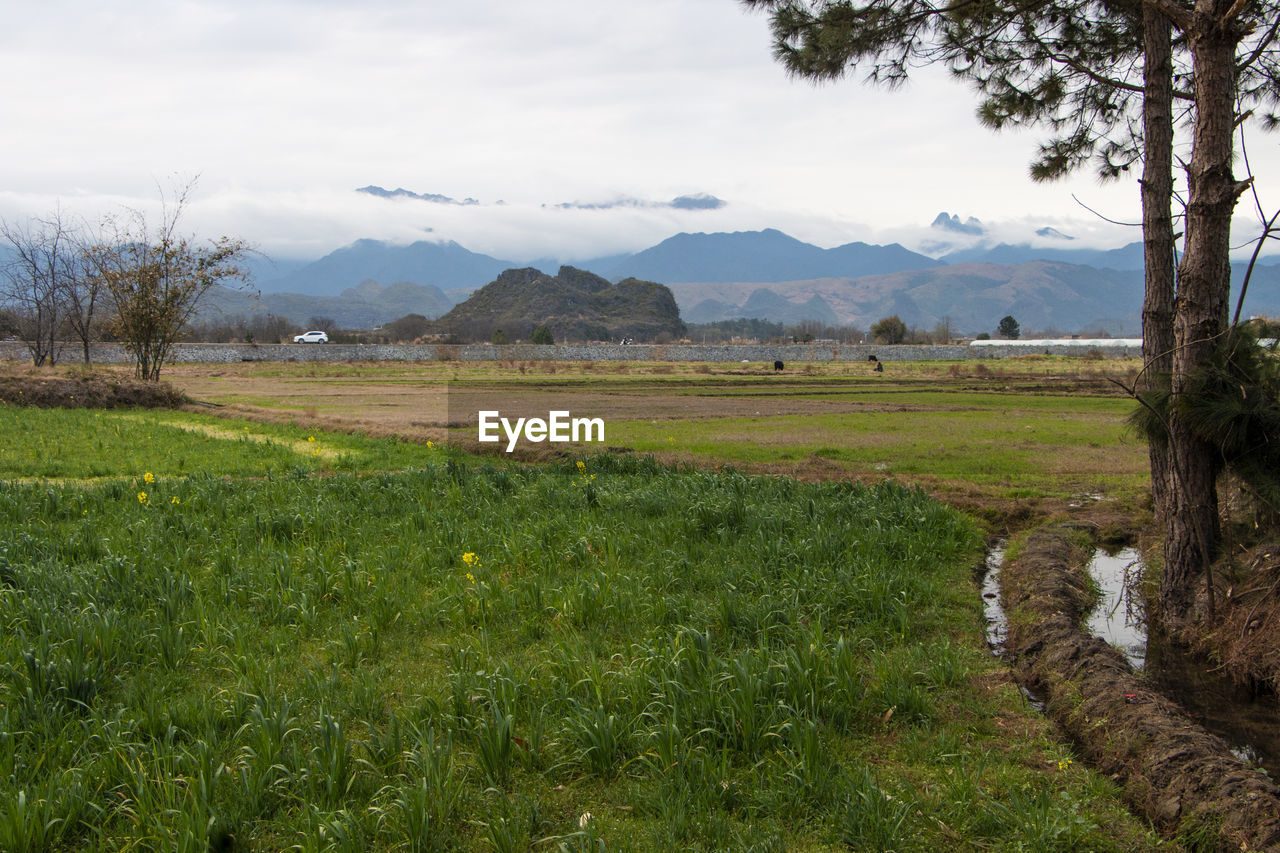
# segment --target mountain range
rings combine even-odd
[[[333,296],[316,296],[298,293],[276,293],[266,292],[256,295],[246,291],[223,287],[214,288],[206,294],[200,305],[199,318],[206,321],[221,317],[264,315],[268,314],[286,318],[299,325],[312,325],[312,318],[327,318],[343,328],[371,329],[411,313],[420,314],[426,317],[436,317],[448,311],[457,302],[435,286],[400,282],[384,286],[373,280],[366,280]]]
[[[678,234],[638,253],[584,262],[583,266],[610,278],[628,276],[663,282],[779,282],[835,276],[868,275],[938,266],[941,262],[896,245],[882,246],[856,242],[825,250],[772,229],[751,232]]]
[[[896,315],[909,325],[929,329],[946,319],[953,330],[991,331],[1002,316],[1013,315],[1026,330],[1054,328],[1065,331],[1103,330],[1112,335],[1126,334],[1139,328],[1143,289],[1142,274],[1043,261],[1033,261],[1021,264],[964,263],[868,276],[829,278],[781,283],[763,289],[755,285],[694,283],[669,285],[687,322],[709,322],[744,316],[762,316],[790,324],[806,318],[829,324],[851,324],[866,329],[883,317]],[[740,308],[732,304],[745,287],[756,287]],[[760,313],[747,310],[754,305],[773,309]],[[781,306],[793,308],[788,316]]]
[[[402,282],[433,286],[442,290],[455,289],[473,290],[494,278],[504,270],[521,265],[469,251],[455,242],[440,243],[421,241],[402,246],[369,239],[361,239],[348,246],[338,249],[311,263],[293,270],[286,275],[258,282],[261,291],[302,293],[314,296],[335,296],[363,281],[370,280],[388,284]]]
[[[1054,231],[1049,247],[1001,244],[958,250],[936,259],[904,248],[854,242],[825,250],[773,229],[728,233],[680,233],[642,251],[579,261],[573,266],[615,282],[629,277],[668,285],[687,323],[753,317],[789,323],[805,320],[866,326],[894,313],[909,325],[928,328],[946,318],[959,332],[989,331],[1000,317],[1010,313],[1028,330],[1053,327],[1068,332],[1101,328],[1113,334],[1133,334],[1139,330],[1142,292],[1142,248],[1140,242],[1110,251],[1071,247],[1072,239]],[[369,328],[412,312],[437,318],[482,286],[497,279],[506,270],[555,264],[544,260],[523,264],[473,252],[454,242],[438,243],[423,241],[402,247],[365,238],[306,265],[281,265],[279,276],[259,269],[260,302],[256,308],[305,324],[311,316],[326,316],[347,327]],[[1280,263],[1258,267],[1245,313],[1280,314]],[[940,213],[939,230],[981,230],[981,223]],[[208,306],[235,313],[251,309],[240,297],[223,293]]]

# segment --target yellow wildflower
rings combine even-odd
[[[180,505],[180,500],[177,496],[173,496],[170,501],[171,505]]]
[[[144,482],[149,485],[156,483],[154,475],[150,472],[145,472],[143,478]]]
[[[137,499],[140,504],[145,505],[149,504],[149,499],[147,493],[144,491],[139,491],[137,495]]]
[[[473,552],[468,552],[463,554],[462,559],[465,564],[470,567],[477,567],[481,565],[481,562],[477,555]]]
[[[316,440],[314,436],[308,436],[307,441],[310,443],[314,443]]]

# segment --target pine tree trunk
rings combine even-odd
[[[1172,81],[1172,25],[1164,15],[1150,7],[1143,7],[1144,73],[1143,125],[1144,133],[1144,166],[1141,185],[1144,243],[1145,291],[1142,321],[1144,369],[1143,384],[1146,390],[1168,389],[1172,370],[1174,283],[1174,236],[1172,214],[1173,90]],[[1170,470],[1168,444],[1160,440],[1150,440],[1149,448],[1153,506],[1158,523],[1163,523],[1169,508]]]
[[[1172,627],[1192,620],[1196,594],[1215,551],[1219,529],[1216,483],[1219,465],[1215,448],[1196,437],[1176,409],[1179,396],[1186,393],[1191,376],[1207,360],[1227,326],[1230,280],[1230,227],[1232,213],[1241,189],[1231,173],[1234,132],[1235,54],[1240,37],[1233,23],[1225,20],[1231,4],[1222,0],[1201,0],[1196,5],[1193,25],[1188,33],[1194,66],[1196,110],[1192,154],[1188,170],[1188,200],[1185,250],[1178,272],[1172,387],[1175,402],[1170,420],[1171,483],[1169,512],[1166,521],[1165,562],[1160,589],[1161,619]]]

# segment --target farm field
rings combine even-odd
[[[1106,495],[1128,503],[1140,499],[1148,479],[1145,447],[1131,437],[1124,422],[1133,405],[1113,379],[1132,385],[1137,362],[1029,356],[995,361],[889,363],[883,375],[860,363],[797,364],[776,375],[770,365],[641,362],[608,364],[435,362],[416,365],[335,365],[263,364],[195,367],[176,365],[169,378],[194,398],[224,405],[228,414],[424,440],[445,440],[475,452],[495,452],[475,441],[475,412],[483,408],[544,416],[553,408],[606,420],[606,445],[710,467],[728,462],[751,471],[783,473],[814,479],[904,480],[966,507],[1011,502],[1063,502],[1085,495]],[[470,418],[446,436],[444,424]]]
[[[982,447],[957,448],[955,468],[933,480],[904,468],[885,471],[852,452],[861,419],[884,416],[874,429],[899,433],[925,415],[941,420],[915,440],[917,465],[963,416],[998,445],[997,423],[1014,421],[1037,447],[967,493],[1014,501],[1023,488],[1052,501],[1094,487],[1137,491],[1141,465],[1082,476],[1065,465],[1038,484],[1033,471],[1053,446],[1070,455],[1122,434],[1123,398],[1042,393],[1048,387],[1103,388],[1094,377],[1019,379],[1042,387],[1013,394],[1011,377],[952,377],[945,366],[860,391],[847,377],[813,372],[761,396],[761,375],[710,376],[679,366],[669,375],[530,374],[528,380],[574,383],[603,400],[619,389],[657,403],[677,397],[706,417],[701,429],[679,434],[680,415],[609,421],[609,440],[643,452],[602,454],[585,447],[532,464],[464,452],[439,424],[446,388],[420,426],[400,426],[433,391],[421,372],[339,367],[333,376],[306,376],[311,367],[250,365],[236,376],[172,376],[193,395],[257,420],[185,412],[0,409],[0,850],[491,850],[939,850],[1139,850],[1165,847],[1123,807],[1116,787],[1076,762],[987,651],[973,573],[982,560],[982,530],[909,483],[959,490]],[[732,438],[764,399],[778,406],[771,442]],[[522,368],[487,367],[457,381],[510,395]],[[807,428],[825,432],[814,451],[795,437]],[[786,411],[791,406],[836,406],[827,414]],[[734,467],[800,473],[747,475]],[[1091,425],[1049,431],[1060,420]]]

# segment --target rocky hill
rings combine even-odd
[[[528,340],[535,327],[549,327],[556,341],[619,340],[626,337],[645,342],[683,337],[685,328],[670,289],[660,284],[628,278],[615,285],[602,277],[565,265],[554,278],[534,268],[509,269],[434,322],[432,332],[467,341],[491,340],[498,329],[508,341]]]

